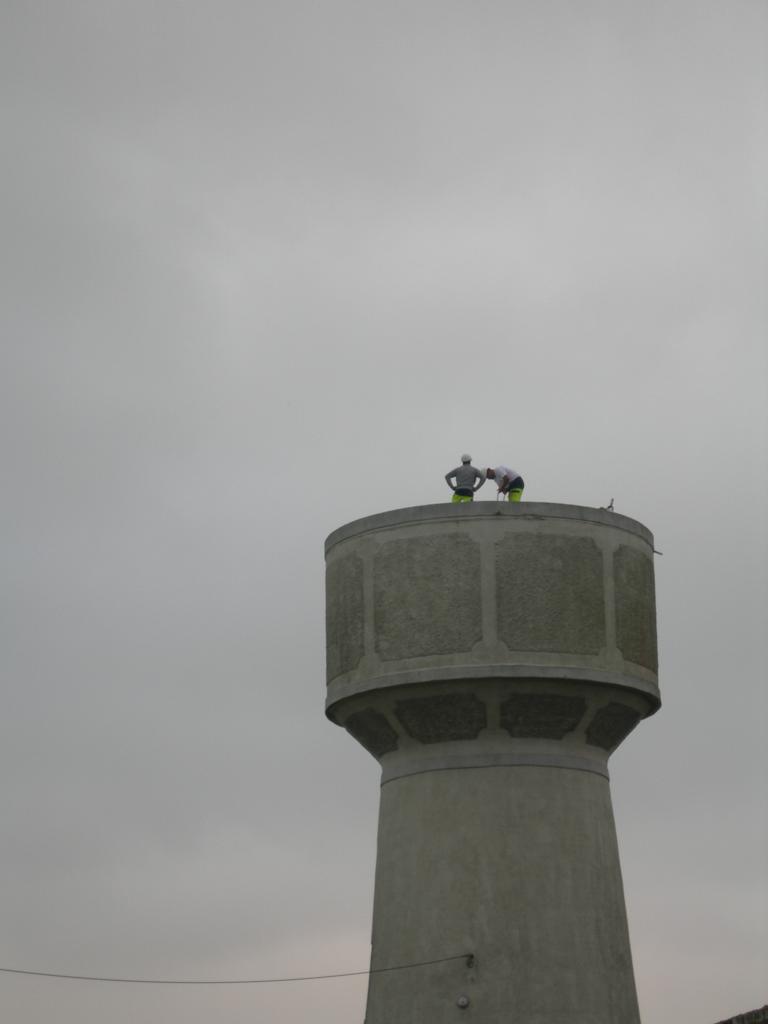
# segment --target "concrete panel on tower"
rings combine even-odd
[[[596,654],[606,645],[605,608],[602,553],[592,538],[524,533],[505,537],[496,546],[496,579],[499,637],[512,650],[546,652],[569,652],[581,654]]]
[[[481,639],[480,550],[468,536],[437,536],[384,542],[373,560],[375,650],[382,660],[390,660],[467,651]]]
[[[641,665],[654,672],[658,669],[655,604],[654,568],[651,556],[626,545],[622,545],[615,551],[613,562],[616,603],[616,643],[626,660]]]
[[[357,554],[351,553],[328,564],[326,572],[326,652],[327,674],[329,679],[355,668],[364,652],[363,562]]]

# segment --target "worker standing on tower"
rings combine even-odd
[[[488,479],[494,479],[497,484],[499,494],[506,495],[508,501],[520,502],[524,488],[524,482],[521,476],[514,470],[502,465],[492,468],[486,468],[486,475]]]
[[[461,458],[461,465],[450,471],[445,477],[447,484],[454,492],[451,500],[453,503],[472,502],[475,492],[485,483],[485,477],[483,473],[471,464],[471,456],[465,453]],[[454,486],[452,482],[454,478],[456,482]]]

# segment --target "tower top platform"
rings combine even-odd
[[[652,532],[638,521],[606,509],[566,504],[523,501],[519,503],[484,500],[480,499],[472,502],[454,504],[449,502],[401,508],[379,513],[352,521],[331,532],[325,542],[326,555],[337,543],[364,533],[396,527],[432,522],[474,520],[483,520],[493,516],[508,516],[525,519],[570,520],[600,524],[624,530],[646,540],[653,551],[654,542]]]

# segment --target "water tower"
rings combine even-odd
[[[382,766],[371,958],[366,1024],[639,1024],[639,1019],[607,766],[609,756],[639,721],[659,708],[652,535],[641,523],[609,511],[544,503],[498,504],[489,501],[402,508],[349,523],[332,533],[326,541],[328,718],[346,729]],[[406,964],[429,964],[400,970],[385,969]]]

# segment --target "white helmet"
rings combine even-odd
[[[471,455],[466,454],[462,454],[461,457],[461,462],[465,464],[466,463],[471,463]]]

